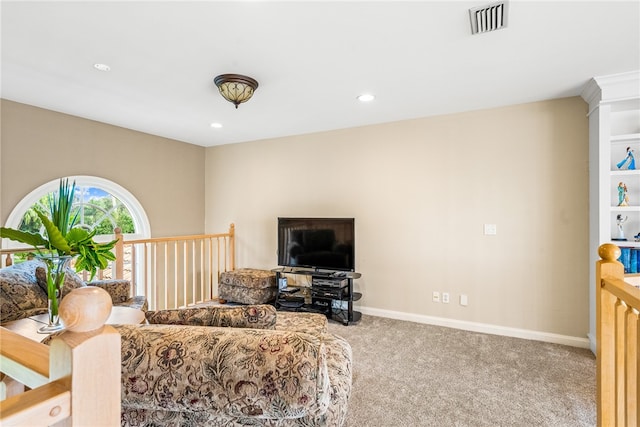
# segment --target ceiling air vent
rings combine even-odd
[[[508,2],[504,1],[480,7],[469,9],[472,34],[484,33],[504,28],[507,26],[508,10]]]

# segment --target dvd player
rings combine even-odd
[[[328,279],[317,277],[312,277],[312,286],[317,286],[335,288],[342,288],[348,286],[348,279],[337,280],[333,279]]]

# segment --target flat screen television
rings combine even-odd
[[[310,268],[318,270],[355,271],[355,259],[354,218],[278,218],[278,265],[283,267],[300,268]]]

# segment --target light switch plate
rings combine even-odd
[[[484,234],[487,235],[496,235],[497,233],[497,228],[496,224],[484,224]]]

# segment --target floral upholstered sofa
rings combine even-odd
[[[46,264],[37,260],[32,260],[0,269],[0,323],[11,321],[36,315],[46,313],[48,305],[46,278]],[[75,288],[87,286],[97,286],[102,288],[110,294],[114,305],[127,306],[146,311],[147,307],[146,297],[138,296],[130,297],[131,287],[129,280],[108,280],[94,281],[85,283],[73,270],[67,269],[61,295],[62,299]]]
[[[343,339],[328,333],[326,317],[318,314],[277,312],[270,304],[244,306],[216,306],[147,312],[148,326],[116,326],[122,337],[122,426],[129,426],[327,426],[342,426],[345,422],[352,378],[352,357],[350,345]]]
[[[316,426],[337,427],[345,424],[352,379],[352,354],[350,345],[342,338],[327,332],[327,318],[320,314],[276,312],[272,305],[248,305],[240,306],[218,305],[175,310],[147,311],[145,298],[129,298],[129,289],[110,281],[96,283],[110,291],[115,304],[128,304],[145,310],[148,325],[114,325],[121,335],[122,375],[122,401],[121,426],[142,427],[295,426]],[[0,323],[46,312],[46,294],[37,282],[45,267],[36,260],[0,269]],[[79,284],[64,285],[63,297]],[[69,280],[76,281],[77,276],[69,271]]]

